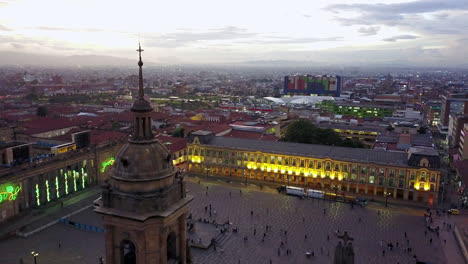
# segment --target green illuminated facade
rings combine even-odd
[[[321,109],[328,112],[339,115],[345,115],[356,116],[361,118],[366,117],[388,117],[393,115],[394,108],[390,106],[371,105],[355,104],[337,104],[333,101],[322,101],[316,105]]]
[[[6,184],[4,185],[0,185],[0,204],[5,203],[9,201],[14,201],[16,200],[21,189],[21,187],[12,185],[10,184]]]
[[[78,164],[80,165],[70,166],[66,167],[68,168],[61,169],[55,174],[51,173],[43,175],[44,179],[42,182],[35,183],[34,188],[34,196],[35,206],[40,206],[65,196],[84,189],[88,186],[87,179],[88,181],[88,176],[87,167],[85,162]]]

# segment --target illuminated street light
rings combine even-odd
[[[385,207],[388,207],[388,197],[392,195],[392,193],[388,192],[389,193],[384,193],[386,199],[385,202]]]
[[[31,253],[31,257],[32,255],[34,259],[34,264],[37,264],[37,258],[39,254],[40,253],[38,253],[34,251],[32,251]]]

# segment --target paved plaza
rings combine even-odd
[[[192,248],[193,261],[200,264],[209,263],[256,263],[332,263],[334,248],[338,241],[334,233],[346,231],[354,238],[355,263],[415,263],[413,255],[417,256],[419,260],[431,263],[462,263],[458,256],[453,255],[447,260],[445,247],[456,247],[450,232],[441,227],[440,239],[434,232],[429,232],[425,236],[424,211],[419,209],[392,207],[386,208],[372,203],[364,208],[341,203],[312,199],[300,199],[278,193],[274,190],[265,188],[261,190],[254,186],[243,188],[223,182],[200,182],[187,182],[187,190],[196,197],[189,206],[193,219],[207,219],[214,220],[218,223],[231,222],[230,229],[237,227],[238,233],[229,233],[217,248],[204,249]],[[29,252],[39,251],[38,264],[58,264],[99,263],[99,257],[104,255],[104,234],[76,228],[63,224],[56,224],[51,227],[28,238],[14,238],[0,242],[1,264],[18,264],[21,258],[25,264],[34,262]],[[91,226],[102,227],[101,218],[90,209],[71,217],[72,221]],[[400,245],[391,252],[386,245],[390,242]],[[314,256],[307,258],[305,252],[313,252]],[[205,208],[211,205],[212,209],[211,216]],[[405,252],[408,247],[412,248],[412,254]],[[443,243],[443,238],[448,238],[447,245]],[[266,231],[267,225],[272,227]],[[292,253],[286,255],[287,250]]]

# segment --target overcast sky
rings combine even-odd
[[[165,63],[224,63],[261,60],[292,60],[325,62],[332,64],[397,63],[404,64],[444,66],[468,63],[468,0],[422,0],[416,1],[394,0],[241,0],[172,0],[128,1],[110,0],[0,0],[0,51],[11,51],[57,55],[108,55],[135,59],[137,43],[140,39],[144,49],[144,58],[149,61]]]

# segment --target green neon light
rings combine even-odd
[[[65,179],[65,193],[68,194],[68,177],[67,173],[64,173]]]
[[[36,201],[38,206],[40,206],[41,202],[40,204],[40,194],[39,185],[37,184],[35,185],[36,189],[35,191],[36,193]]]
[[[49,186],[49,182],[50,181],[46,180],[46,188],[47,202],[50,202],[50,193]]]
[[[0,192],[0,203],[4,202],[5,201],[13,201],[17,199],[18,192],[22,189],[18,186],[14,187],[11,185],[6,186],[6,187],[4,192]]]
[[[102,166],[101,171],[102,173],[105,172],[106,168],[109,166],[113,165],[115,161],[114,157],[111,157],[110,159],[104,162],[102,162]]]
[[[60,198],[59,186],[59,182],[58,177],[55,177],[55,181],[56,193],[57,198]]]
[[[77,189],[77,174],[79,174],[75,171],[72,171],[73,175],[73,180],[74,190],[76,193]],[[78,176],[79,178],[79,175]]]
[[[82,174],[82,187],[84,190],[85,186],[85,182],[86,182],[85,178],[87,175],[88,174],[84,172],[84,168],[81,168]]]

